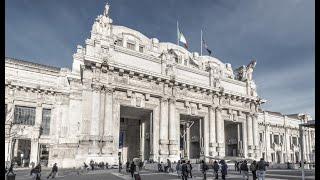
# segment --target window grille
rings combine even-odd
[[[42,134],[45,135],[49,135],[50,131],[50,127],[51,115],[51,110],[49,109],[43,109],[42,114]]]
[[[20,124],[33,126],[35,123],[35,116],[36,108],[32,107],[15,106],[14,115],[14,124]]]
[[[127,44],[127,48],[133,50],[135,50],[135,44],[131,43],[128,42]]]

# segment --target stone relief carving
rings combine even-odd
[[[221,87],[220,80],[219,78],[215,78],[213,79],[214,83],[213,81],[214,87],[218,87],[216,88]]]

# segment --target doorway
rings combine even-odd
[[[121,159],[125,162],[129,160],[133,160],[135,158],[140,158],[144,161],[145,160],[149,160],[150,156],[150,148],[151,148],[150,144],[152,125],[152,110],[131,107],[125,106],[120,106],[120,118],[119,151],[122,155]]]
[[[225,155],[228,156],[232,156],[234,157],[239,156],[240,151],[240,147],[239,145],[240,141],[242,138],[242,127],[241,129],[242,123],[240,123],[229,121],[224,121],[225,137],[225,145],[226,143],[225,150]]]

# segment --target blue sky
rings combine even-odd
[[[315,5],[313,0],[240,0],[201,0],[197,1],[187,0],[72,0],[65,1],[58,0],[5,0],[5,50],[6,56],[54,66],[71,68],[73,54],[78,44],[82,45],[89,36],[92,25],[96,16],[103,13],[104,7],[107,2],[111,5],[109,13],[115,25],[122,25],[139,31],[150,38],[156,37],[162,42],[169,42],[176,43],[176,23],[178,19],[181,30],[187,39],[190,51],[200,51],[200,28],[207,44],[212,51],[212,55],[225,63],[231,63],[234,69],[242,65],[247,64],[253,59],[257,60],[257,65],[252,76],[256,83],[259,96],[267,100],[267,103],[262,106],[264,109],[281,112],[285,114],[300,113],[308,113],[315,119]]]

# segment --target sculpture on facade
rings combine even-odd
[[[252,79],[253,68],[256,66],[256,61],[254,61],[256,60],[252,61],[246,66],[244,66],[244,65],[236,69],[235,72],[239,73],[237,75],[237,79],[241,81],[247,81],[245,80],[251,81]]]
[[[110,5],[107,3],[105,7],[105,9],[103,15],[98,15],[92,27],[92,33],[95,33],[105,35],[110,35],[111,31],[111,25],[113,21],[109,16],[109,11]]]

